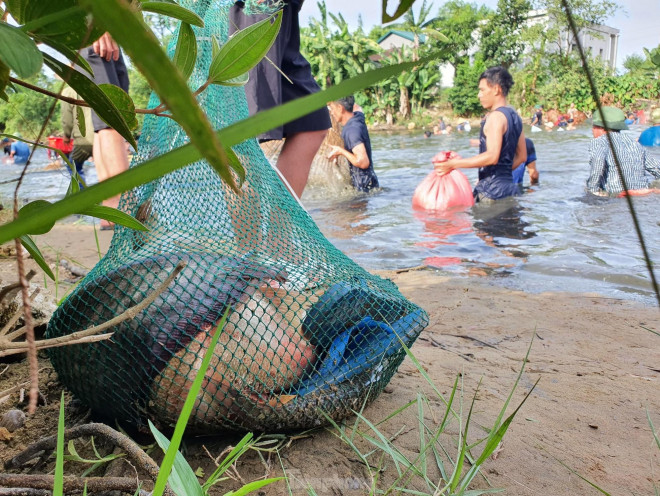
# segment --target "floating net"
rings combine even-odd
[[[111,328],[114,333],[110,340],[49,350],[52,362],[64,385],[96,412],[144,428],[148,418],[161,428],[174,425],[206,351],[213,354],[188,425],[191,432],[211,433],[227,430],[277,431],[318,426],[326,422],[325,414],[336,421],[351,415],[380,393],[406,355],[401,343],[410,346],[429,321],[424,311],[407,301],[392,282],[367,273],[330,244],[282,183],[254,138],[234,147],[248,174],[240,196],[233,193],[203,160],[122,195],[121,208],[144,222],[150,229],[146,234],[117,226],[109,251],[60,307],[49,322],[48,337],[61,336],[108,321],[147,298],[182,262],[186,266],[140,314]],[[186,1],[179,2],[204,17],[205,28],[195,30],[199,48],[197,63],[189,84],[194,90],[205,82],[212,54],[211,36],[225,42],[231,1]],[[188,137],[172,119],[147,116],[132,166],[188,143]],[[244,89],[212,85],[198,97],[215,128],[222,128],[248,116]],[[230,315],[224,329],[217,326],[227,307]],[[208,350],[215,332],[221,332],[216,348]],[[152,94],[150,108],[160,104]]]

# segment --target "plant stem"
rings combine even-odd
[[[9,80],[13,83],[44,95],[49,96],[73,105],[84,107],[91,107],[88,103],[83,100],[64,96],[60,94],[42,88],[14,77],[10,76]],[[172,117],[168,114],[162,112],[168,109],[162,104],[153,109],[135,109],[136,114],[150,114],[163,117]]]

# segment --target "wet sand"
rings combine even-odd
[[[635,303],[591,294],[551,293],[529,294],[491,286],[487,278],[447,278],[430,269],[378,273],[393,280],[407,297],[428,311],[431,323],[411,349],[446,399],[458,373],[462,377],[465,417],[478,382],[482,380],[474,410],[470,440],[485,436],[484,428],[492,424],[513,385],[534,334],[529,362],[506,415],[510,414],[539,377],[540,382],[514,420],[496,456],[486,461],[483,468],[486,479],[477,477],[471,488],[502,487],[511,495],[556,495],[599,494],[565,467],[560,461],[612,494],[653,494],[654,485],[660,488],[660,454],[647,419],[647,410],[657,430],[660,426],[660,337],[645,328],[660,332],[660,310]],[[292,442],[281,453],[281,458],[266,457],[266,465],[254,454],[248,454],[237,468],[244,480],[282,475],[282,465],[290,479],[291,494],[307,494],[306,487],[312,486],[318,494],[368,494],[369,477],[355,453],[328,430],[320,429]],[[404,362],[384,393],[364,411],[364,416],[375,423],[423,393],[433,408],[425,410],[424,421],[433,429],[445,411],[441,401],[410,360]],[[91,226],[59,224],[49,233],[36,239],[53,265],[58,256],[90,269],[99,259]],[[51,402],[50,407],[42,407],[10,441],[0,441],[3,460],[38,438],[56,431],[54,410],[60,391],[53,373],[44,370],[44,387]],[[411,459],[418,455],[420,442],[416,407],[410,408],[381,426],[403,453]],[[203,447],[216,457],[228,442],[226,438],[189,439],[187,455],[192,466],[212,471],[213,464]],[[25,365],[19,362],[0,375],[0,391],[25,379]],[[10,256],[0,259],[0,277],[4,283],[15,281],[15,260]],[[396,468],[390,460],[379,477],[379,487],[386,488],[398,478]],[[450,453],[455,453],[454,441],[460,427],[454,422],[440,440]],[[265,495],[290,494],[284,482],[263,489]],[[112,232],[98,232],[102,252],[108,248]],[[0,414],[18,403],[18,395],[0,405]],[[412,480],[407,487],[428,492],[426,484]],[[428,473],[437,480],[437,471],[429,457]],[[65,283],[58,288],[58,299],[64,295]],[[232,483],[220,487],[218,494],[233,487]],[[61,268],[62,280],[73,277]],[[366,453],[370,448],[363,442],[359,445]],[[378,456],[369,460],[377,466]],[[127,474],[134,473],[126,464]]]

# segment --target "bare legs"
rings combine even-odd
[[[99,182],[103,181],[120,173],[128,169],[129,165],[127,152],[124,138],[116,131],[112,129],[106,129],[95,132],[93,150],[93,156]],[[104,200],[102,205],[110,207],[117,208],[119,203],[119,194],[117,196]],[[101,225],[105,226],[110,224],[106,221],[102,221]]]
[[[300,198],[306,185],[312,162],[324,139],[328,130],[322,130],[320,131],[314,131],[297,133],[289,136],[286,139],[276,165],[278,169],[286,179],[298,198]]]

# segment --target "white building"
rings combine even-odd
[[[608,26],[595,24],[579,32],[579,40],[582,47],[585,52],[595,58],[599,58],[606,62],[609,67],[616,68],[620,30]],[[577,50],[577,42],[572,33],[568,29],[563,29],[560,33],[559,37],[560,43],[547,47],[550,50],[561,51],[565,53],[569,53]],[[528,18],[528,26],[533,26],[539,24],[548,25],[551,20],[546,10],[537,10],[535,11],[530,11]]]
[[[585,51],[593,57],[601,58],[612,68],[616,68],[619,37],[620,30],[604,25],[593,25],[579,32],[581,46]],[[387,52],[404,47],[412,48],[414,44],[414,37],[413,32],[397,30],[390,30],[378,40],[378,44]],[[564,30],[559,34],[563,46],[546,47],[551,50],[570,52],[577,49],[577,44],[570,31]],[[455,74],[453,66],[447,62],[439,66],[442,87],[452,87]],[[528,19],[528,27],[540,24],[549,25],[550,18],[546,11],[530,11]],[[419,36],[420,45],[426,42],[426,38],[423,34]],[[473,34],[478,45],[478,31]],[[470,50],[469,55],[475,54],[476,48]]]
[[[378,44],[387,52],[400,49],[403,47],[410,48],[414,47],[414,35],[412,32],[396,30],[391,30],[386,33],[378,40]],[[450,87],[453,85],[454,73],[454,69],[452,65],[448,63],[444,63],[439,66],[439,70],[441,74],[440,83],[442,87]],[[426,42],[426,36],[422,34],[419,37],[419,43],[422,44]]]

